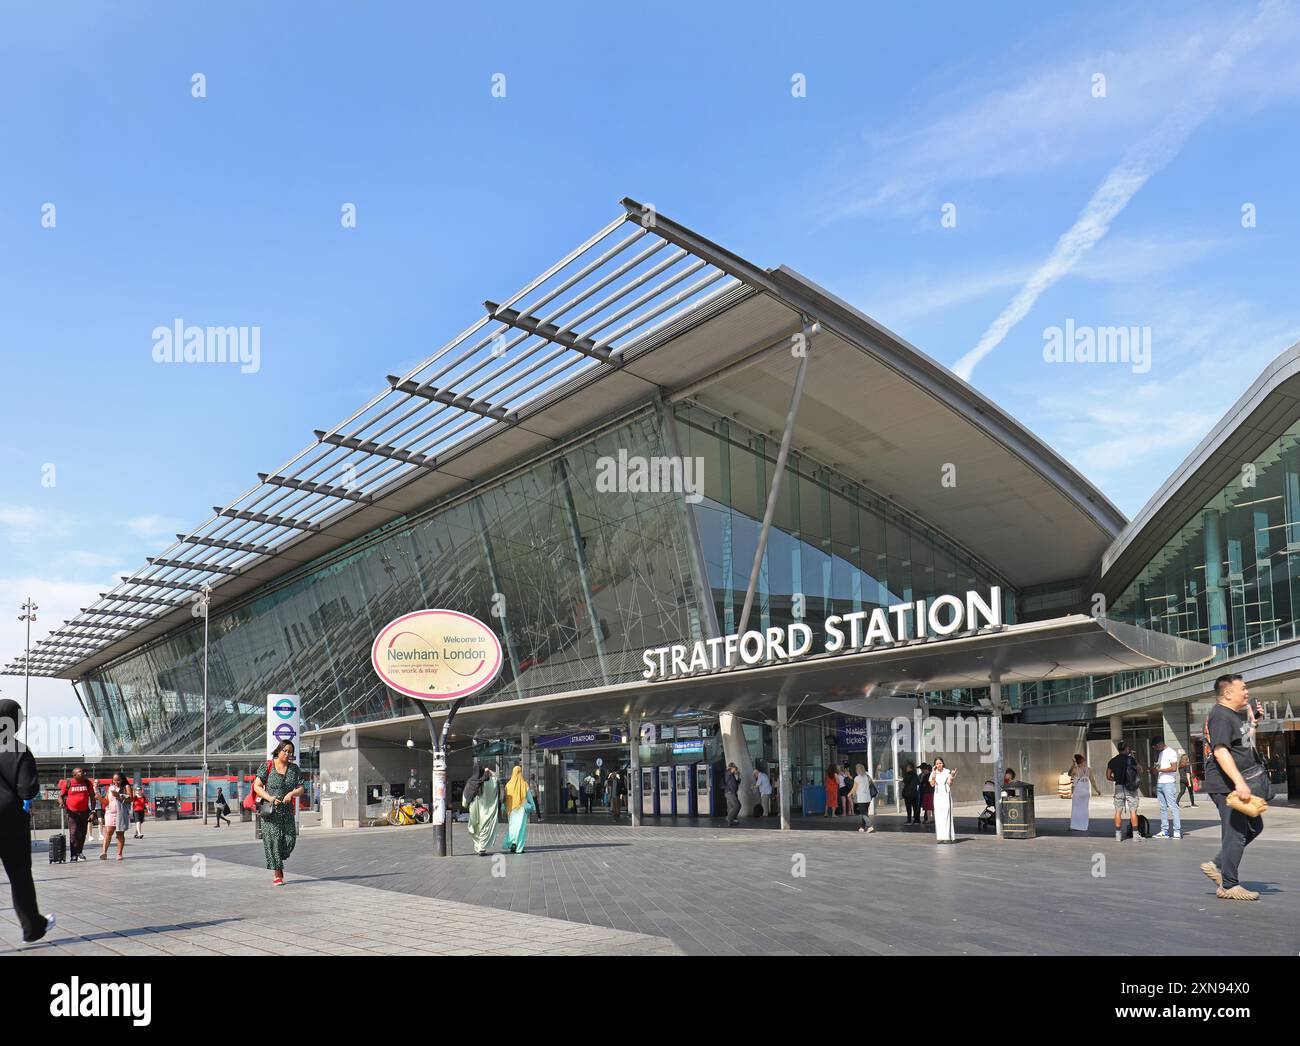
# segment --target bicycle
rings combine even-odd
[[[389,808],[386,815],[387,823],[396,826],[427,823],[429,816],[427,809],[417,800],[416,802],[404,801],[390,796],[387,801]]]

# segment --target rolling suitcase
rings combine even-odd
[[[62,832],[51,837],[49,841],[49,863],[65,863],[67,856],[67,837]]]

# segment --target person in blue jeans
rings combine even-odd
[[[1170,839],[1169,827],[1170,815],[1172,811],[1173,827],[1172,839],[1181,839],[1181,819],[1177,799],[1179,767],[1179,757],[1177,751],[1166,745],[1161,737],[1156,737],[1152,743],[1156,754],[1156,769],[1157,773],[1156,788],[1161,817],[1161,830],[1155,838]]]

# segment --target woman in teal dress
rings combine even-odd
[[[536,809],[531,790],[523,776],[520,765],[515,765],[510,781],[506,785],[506,807],[508,814],[507,832],[504,841],[504,849],[513,853],[522,853],[525,847],[528,813]]]
[[[273,751],[269,766],[259,770],[253,782],[253,789],[258,798],[272,804],[273,812],[261,818],[262,837],[267,868],[274,871],[273,885],[283,885],[283,865],[296,846],[297,836],[294,800],[305,793],[299,769],[292,759],[295,750],[292,742],[286,740],[279,743]]]
[[[498,789],[495,777],[491,769],[484,769],[477,781],[477,787],[469,804],[469,829],[475,852],[481,856],[490,847],[498,825]]]

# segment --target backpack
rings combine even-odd
[[[1130,791],[1137,791],[1140,784],[1140,776],[1136,759],[1133,755],[1129,754],[1125,771],[1124,787]]]
[[[1151,838],[1151,829],[1149,819],[1144,815],[1138,814],[1137,835],[1142,838]],[[1131,823],[1125,826],[1125,838],[1132,838],[1133,834],[1133,829]]]

